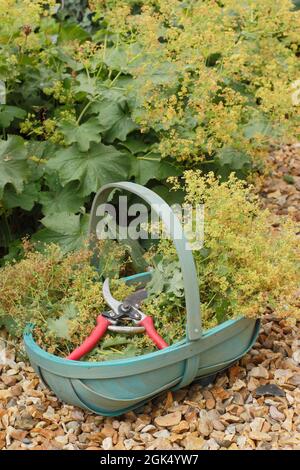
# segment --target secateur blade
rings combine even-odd
[[[139,308],[143,300],[144,300],[148,297],[148,293],[146,289],[144,288],[140,288],[142,289],[139,289],[134,292],[127,297],[124,302],[125,302],[131,306],[133,306],[137,308]]]
[[[109,282],[109,278],[106,278],[103,284],[103,295],[106,302],[111,308],[116,313],[122,305],[127,304],[133,307],[138,308],[144,299],[146,299],[148,295],[147,290],[144,288],[139,289],[134,292],[121,302],[115,299],[112,295],[110,291]]]
[[[112,310],[110,313],[114,318],[116,320],[116,324],[112,324],[108,326],[108,330],[121,333],[130,334],[141,333],[145,331],[145,328],[142,326],[134,326],[118,325],[117,323],[118,317],[124,315],[124,311],[129,310],[131,306],[135,309],[139,309],[140,305],[144,299],[146,299],[148,295],[146,289],[139,289],[134,292],[128,296],[121,302],[115,299],[112,295],[110,291],[109,282],[109,278],[104,280],[103,289],[103,295],[106,302]]]

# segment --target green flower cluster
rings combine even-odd
[[[21,251],[20,237],[34,233],[37,240],[59,243],[65,252],[80,246],[93,194],[102,184],[119,180],[131,180],[150,187],[170,200],[168,177],[179,175],[186,169],[213,171],[225,178],[233,171],[240,177],[245,177],[250,170],[259,167],[271,143],[292,142],[299,134],[299,106],[294,98],[299,77],[300,11],[294,11],[290,0],[266,0],[262,1],[208,0],[185,1],[175,0],[93,0],[82,16],[82,24],[77,23],[73,2],[64,2],[72,10],[68,16],[63,5],[56,4],[54,0],[0,0],[0,132],[0,255],[19,256]]]

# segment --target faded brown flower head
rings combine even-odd
[[[27,36],[32,32],[32,29],[30,25],[24,25],[22,29],[22,30],[26,37]]]

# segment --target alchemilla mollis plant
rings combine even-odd
[[[80,247],[87,225],[87,215],[94,192],[103,184],[119,180],[131,180],[150,187],[165,197],[170,197],[168,177],[180,175],[186,169],[212,171],[226,179],[232,170],[240,177],[245,177],[251,169],[260,167],[271,143],[293,142],[299,135],[299,106],[293,102],[294,84],[299,78],[300,13],[289,0],[242,1],[226,0],[167,1],[163,0],[143,1],[123,0],[91,1],[80,25],[74,12],[65,21],[64,7],[51,0],[0,0],[0,71],[1,93],[0,116],[0,251],[10,259],[23,253],[20,237],[32,234],[41,241],[59,243],[65,252]]]

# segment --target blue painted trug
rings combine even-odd
[[[164,350],[142,356],[122,360],[93,363],[74,361],[70,361],[50,354],[40,348],[34,341],[31,333],[27,332],[24,337],[25,345],[28,354],[34,368],[38,370],[42,379],[55,393],[62,400],[102,415],[117,416],[131,409],[141,406],[144,402],[165,390],[175,387],[181,380],[184,374],[186,360],[181,357],[190,356],[191,345],[184,341]],[[214,374],[230,365],[244,355],[252,346],[256,339],[259,329],[259,321],[242,319],[227,322],[209,331],[203,335],[203,339],[193,343],[204,343],[204,349],[198,344],[193,344],[192,351],[199,355],[199,366],[195,380]],[[117,373],[128,368],[129,375]],[[103,366],[107,369],[107,373],[101,374]],[[221,338],[226,331],[226,341]],[[144,364],[147,371],[141,372]]]
[[[32,333],[34,326],[30,324],[25,328],[24,341],[26,350],[33,367],[45,384],[49,386],[60,399],[66,402],[106,416],[117,416],[129,410],[139,407],[148,400],[167,389],[177,389],[190,383],[213,375],[226,368],[243,356],[253,345],[257,337],[259,329],[259,321],[241,317],[234,320],[229,320],[206,332],[201,331],[201,313],[198,292],[194,263],[190,251],[186,251],[185,244],[174,240],[184,276],[187,316],[187,335],[185,339],[164,349],[145,355],[119,360],[100,362],[71,361],[51,354],[39,347],[34,340]],[[164,201],[151,191],[133,183],[118,183],[106,186],[96,195],[92,209],[90,234],[95,233],[97,205],[116,187],[133,192],[152,204],[165,205]],[[124,280],[129,284],[137,282],[145,282],[152,274],[147,272],[128,277]],[[169,211],[175,225],[178,234],[179,227],[174,214]]]

